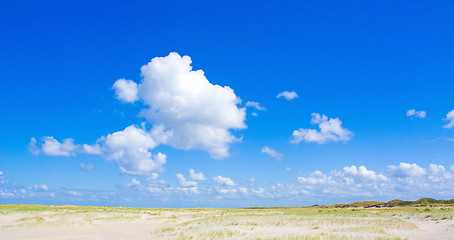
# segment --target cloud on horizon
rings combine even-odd
[[[353,199],[385,199],[390,200],[396,198],[407,200],[416,199],[429,196],[443,199],[450,198],[454,193],[454,169],[448,170],[443,165],[431,164],[426,168],[422,167],[415,163],[400,163],[396,165],[390,165],[386,171],[380,173],[369,169],[365,166],[346,166],[339,170],[333,170],[328,173],[317,171],[302,174],[296,178],[294,184],[268,183],[264,185],[258,185],[255,178],[246,179],[236,184],[231,178],[220,176],[212,177],[210,181],[198,183],[187,179],[181,174],[177,173],[178,186],[173,186],[165,181],[157,179],[157,176],[149,177],[141,177],[141,180],[134,178],[123,186],[122,192],[111,192],[101,191],[97,192],[74,189],[52,189],[43,184],[38,184],[30,186],[22,186],[15,184],[8,184],[3,173],[0,178],[5,180],[0,184],[0,199],[57,199],[61,200],[68,199],[75,203],[84,201],[88,198],[93,202],[101,202],[105,199],[115,199],[120,203],[125,203],[125,195],[159,200],[163,204],[169,199],[187,199],[194,203],[206,203],[214,200],[225,199],[240,200],[244,203],[252,204],[269,200],[278,201],[287,201],[302,204],[319,204],[328,200],[332,203]],[[131,192],[123,192],[127,188]]]

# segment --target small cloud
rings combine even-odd
[[[451,111],[447,113],[446,118],[443,119],[443,120],[448,122],[447,124],[442,127],[445,128],[449,128],[449,129],[454,127],[454,109],[452,110]]]
[[[13,193],[5,192],[2,190],[0,190],[0,198],[10,198],[14,197],[14,194]]]
[[[420,118],[425,118],[426,116],[426,111],[417,111],[414,109],[410,109],[412,110],[408,110],[406,114],[408,118],[409,117]]]
[[[83,144],[82,147],[82,152],[87,154],[100,155],[102,154],[102,150],[99,144],[87,145],[89,144]]]
[[[283,154],[278,152],[277,151],[266,146],[264,146],[261,151],[262,153],[266,153],[267,154],[273,158],[277,160],[282,160],[283,156]]]
[[[40,150],[38,146],[37,145],[37,140],[33,137],[32,137],[30,142],[28,146],[28,149],[32,154],[37,155],[40,153]]]
[[[157,179],[159,176],[159,174],[157,173],[151,173],[150,177],[148,178],[151,180]]]
[[[140,190],[144,188],[143,187],[141,183],[141,182],[134,178],[132,178],[130,183],[128,183],[127,182],[126,187],[136,190]]]
[[[397,166],[392,165],[388,166],[389,172],[393,175],[400,177],[419,177],[427,174],[426,170],[418,165],[414,163],[412,164],[402,162]]]
[[[248,101],[246,104],[247,107],[253,107],[260,111],[266,111],[266,108],[261,106],[260,107],[260,103],[253,101]]]
[[[359,179],[362,179],[370,181],[386,181],[388,180],[385,176],[381,174],[377,174],[376,172],[369,170],[364,166],[361,166],[357,167],[353,165],[354,166],[347,166],[343,168],[345,176],[352,177]]]
[[[255,117],[257,117],[259,115],[255,112],[254,111],[251,115]]]
[[[293,170],[289,167],[286,167],[287,172],[288,171],[289,171]]]
[[[318,113],[312,113],[311,116],[312,116],[311,123],[313,125],[317,123],[320,129],[318,132],[316,129],[302,129],[294,130],[292,135],[293,137],[290,142],[296,144],[300,143],[301,141],[308,142],[315,142],[321,144],[331,141],[335,142],[342,141],[349,141],[353,135],[353,133],[347,129],[342,127],[342,123],[339,118],[329,118],[325,115],[321,115]]]
[[[206,180],[206,176],[205,178],[202,172],[198,173],[197,172],[196,174],[194,169],[190,169],[189,171],[189,175],[192,180],[199,181],[204,181]]]
[[[182,174],[178,173],[177,175],[176,173],[176,176],[180,185],[183,187],[197,187],[197,182],[194,181],[186,180]]]
[[[48,190],[48,186],[44,184],[39,184],[41,185],[35,185],[32,187],[28,187],[31,191],[32,189],[36,191],[46,191]]]
[[[230,187],[234,186],[234,182],[229,178],[228,177],[216,176],[218,177],[213,177],[212,180],[216,183],[223,185],[230,186]]]
[[[64,139],[62,143],[58,141],[51,136],[46,136],[41,138],[41,150],[37,145],[36,139],[32,137],[28,148],[31,153],[36,154],[42,153],[46,155],[55,156],[74,156],[76,151],[81,145],[74,145],[74,139],[70,138]]]
[[[282,97],[286,99],[287,100],[292,100],[298,97],[297,93],[293,91],[289,92],[290,91],[284,91],[280,93],[276,96],[276,98],[280,98]]]
[[[249,179],[249,182],[254,183],[256,182],[256,179],[252,177]]]
[[[80,169],[84,171],[90,171],[94,169],[94,166],[92,164],[88,164],[80,163],[79,165],[79,169]]]
[[[75,191],[68,191],[67,193],[74,196],[81,196],[81,194]]]
[[[125,103],[132,103],[138,100],[138,84],[131,80],[122,79],[118,79],[114,84],[112,88],[115,90],[116,98],[121,101]]]

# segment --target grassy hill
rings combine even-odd
[[[397,199],[392,200],[387,202],[371,201],[365,201],[343,204],[337,204],[331,205],[328,207],[343,208],[369,208],[376,207],[374,208],[395,207],[416,207],[427,206],[434,207],[439,206],[454,205],[454,199],[448,200],[438,200],[431,198],[422,198],[415,201],[405,201]]]

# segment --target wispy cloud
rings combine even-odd
[[[283,154],[278,152],[277,151],[266,146],[264,146],[261,151],[262,153],[266,153],[267,154],[273,158],[277,160],[282,160],[283,158]]]
[[[79,165],[79,169],[83,170],[84,171],[92,171],[94,168],[95,167],[91,164],[87,164],[81,163]]]
[[[280,93],[276,96],[276,98],[280,98],[282,97],[286,99],[287,100],[292,100],[296,98],[298,98],[298,96],[296,92],[292,91],[291,92],[289,91],[284,91]]]
[[[426,111],[421,111],[423,110],[417,111],[414,109],[410,109],[412,110],[408,110],[406,114],[408,118],[409,117],[420,118],[425,118],[426,116]]]
[[[253,107],[260,111],[266,111],[266,108],[260,105],[260,103],[253,101],[248,101],[246,104],[247,107]]]

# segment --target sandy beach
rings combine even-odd
[[[38,209],[29,209],[10,206],[3,207],[0,216],[0,239],[18,239],[49,240],[66,239],[70,240],[83,239],[103,240],[112,239],[124,240],[129,239],[270,239],[454,239],[454,223],[452,219],[454,212],[453,208],[441,209],[396,208],[390,209],[346,209],[324,208],[281,208],[259,209],[148,209],[64,206],[42,207]]]

